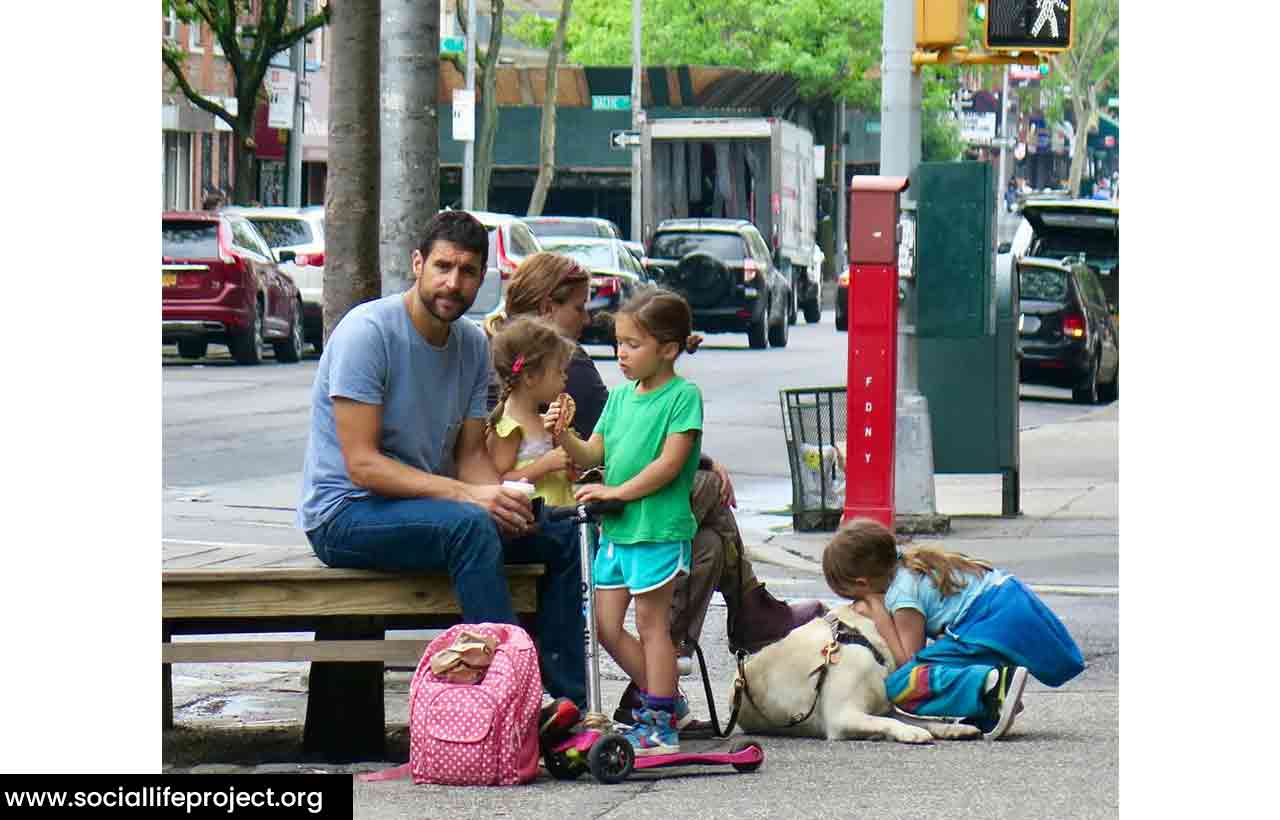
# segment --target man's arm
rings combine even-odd
[[[382,406],[334,396],[333,401],[336,432],[348,474],[355,485],[386,498],[409,498],[428,497],[476,504],[484,508],[504,531],[520,534],[527,530],[531,515],[528,502],[520,492],[500,487],[487,452],[483,458],[493,479],[488,486],[476,486],[416,469],[383,454],[378,445],[381,433]],[[483,452],[484,422],[479,420],[480,448]],[[459,444],[467,431],[464,425]]]
[[[334,396],[333,403],[336,432],[348,474],[355,485],[386,498],[405,498],[428,497],[459,501],[470,501],[463,491],[461,482],[422,471],[383,454],[379,447],[382,423],[382,406]]]

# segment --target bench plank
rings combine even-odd
[[[163,644],[162,657],[163,663],[270,662],[382,662],[389,665],[416,666],[430,639],[390,639],[381,641],[371,640],[311,641],[307,640],[249,642],[245,641],[186,641]]]
[[[216,583],[166,578],[163,585],[162,610],[164,618],[231,618],[297,616],[404,615],[422,613],[462,613],[447,576],[415,576],[384,578],[358,578],[298,579],[285,576],[276,578],[223,581]],[[529,576],[510,584],[513,607],[517,613],[536,611],[536,585]]]

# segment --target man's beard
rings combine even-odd
[[[469,303],[457,292],[436,292],[429,298],[424,297],[420,286],[418,290],[418,298],[425,310],[438,320],[447,324],[451,323],[459,318],[469,310],[474,299]],[[451,316],[441,314],[436,308],[436,299],[446,297],[452,300],[453,306],[457,308],[456,313]]]

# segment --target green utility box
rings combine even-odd
[[[928,399],[936,474],[1002,474],[1002,515],[1019,515],[1018,372],[1016,357],[1018,305],[1017,285],[1010,270],[994,270],[995,204],[991,164],[975,162],[923,163],[918,167],[917,204],[917,342],[920,391]]]

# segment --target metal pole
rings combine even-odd
[[[473,102],[476,86],[476,41],[477,37],[476,0],[468,0],[467,17],[466,44],[466,87],[473,93]],[[468,210],[473,209],[474,199],[474,178],[475,166],[474,139],[466,142],[464,148],[464,162],[462,186],[463,190],[463,209]]]
[[[632,0],[632,74],[630,106],[632,115],[632,130],[640,131],[643,115],[642,111],[641,50],[642,10],[641,0]],[[634,145],[631,149],[631,241],[644,242],[643,232],[641,177],[641,148]]]
[[[305,105],[302,92],[305,70],[305,37],[293,44],[291,51],[291,63],[295,78],[293,122],[288,148],[288,175],[287,204],[292,207],[300,207],[302,203],[301,195],[302,179],[302,146],[305,123]],[[305,24],[306,10],[304,0],[293,0],[295,26],[300,27]]]
[[[845,135],[847,124],[845,99],[841,98],[838,105],[836,131],[838,141],[836,145],[837,164],[833,182],[837,195],[836,211],[835,242],[833,266],[837,278],[848,269],[847,239],[847,220],[848,192],[845,180],[846,168],[846,139]]]
[[[1010,150],[1009,139],[1009,77],[1010,67],[1006,65],[1004,71],[1001,104],[1001,134],[1002,140],[1000,148],[999,179],[996,198],[998,218],[995,224],[999,225],[1006,210],[1003,204],[1007,181],[1008,155]]]
[[[901,295],[898,317],[898,380],[895,452],[894,508],[897,516],[936,518],[931,429],[927,400],[918,391],[916,332],[912,322],[916,281],[915,276],[905,276],[899,280]],[[882,79],[880,175],[911,177],[921,157],[920,115],[922,86],[920,77],[914,73],[911,60],[914,47],[914,4],[891,0],[883,0]],[[903,201],[904,211],[914,212],[914,201]],[[914,198],[914,194],[909,188],[906,196]]]

